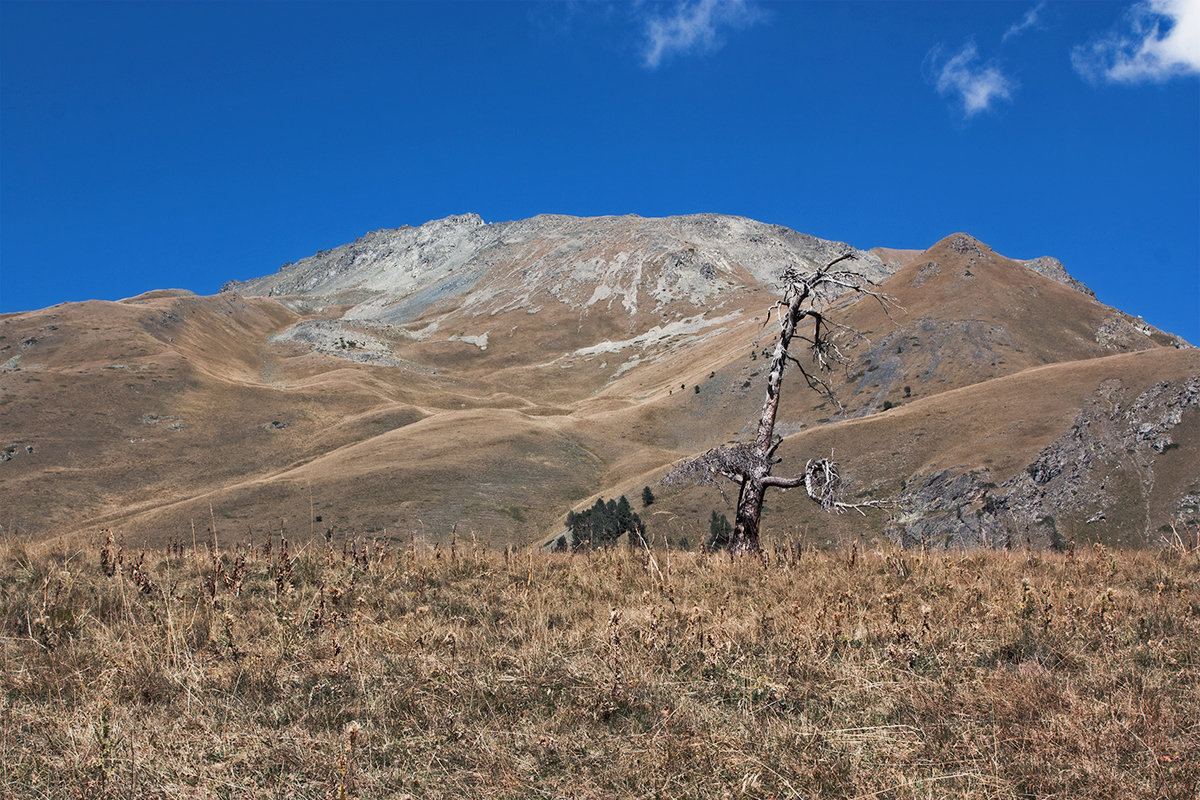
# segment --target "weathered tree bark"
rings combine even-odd
[[[730,549],[737,553],[757,552],[760,548],[760,523],[766,488],[773,487],[786,489],[804,485],[809,496],[828,510],[838,511],[883,505],[879,500],[849,505],[837,499],[841,483],[836,464],[824,459],[809,462],[802,477],[782,478],[770,475],[777,460],[773,454],[781,441],[774,434],[784,371],[789,361],[796,365],[809,387],[831,395],[829,387],[791,355],[789,350],[801,322],[810,317],[814,326],[811,338],[802,335],[819,370],[829,369],[829,361],[840,361],[841,357],[829,334],[829,328],[834,327],[814,305],[820,297],[849,291],[884,301],[884,296],[868,288],[870,282],[859,273],[832,270],[839,262],[856,257],[851,253],[839,257],[814,272],[801,274],[791,270],[784,273],[784,297],[774,306],[779,318],[780,332],[772,356],[765,398],[755,438],[752,443],[714,449],[676,468],[663,481],[680,482],[688,477],[706,483],[716,474],[739,484],[739,494]]]
[[[780,311],[780,335],[773,352],[764,402],[752,451],[754,468],[742,476],[731,548],[736,552],[758,551],[760,547],[759,533],[762,508],[765,500],[765,492],[774,462],[774,430],[779,406],[783,375],[789,356],[789,350],[798,325],[803,318],[812,312],[819,325],[819,316],[802,306],[811,299],[816,282],[836,264],[854,255],[848,254],[834,260],[810,277],[785,273],[784,298],[777,307]],[[800,481],[777,481],[770,481],[770,485],[799,485]],[[820,341],[819,330],[814,336],[814,341]]]

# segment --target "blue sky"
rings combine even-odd
[[[1013,258],[1055,255],[1105,301],[1200,344],[1200,0],[1125,2],[760,2],[720,0],[677,2],[421,2],[27,3],[0,1],[0,311],[26,310],[68,300],[124,297],[162,286],[212,293],[225,281],[272,273],[282,264],[380,229],[472,211],[493,222],[541,213],[665,215],[704,211],[743,215],[863,247],[925,248],[950,232],[967,231]]]

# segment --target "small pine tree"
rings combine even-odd
[[[710,516],[710,530],[706,548],[710,550],[716,550],[728,547],[732,532],[732,526],[726,515],[720,514],[715,509]]]
[[[649,486],[645,486],[642,491],[642,503],[644,507],[651,505],[655,502],[655,497],[650,487]]]
[[[619,532],[627,531],[632,525],[634,515],[631,506],[626,496],[622,495],[615,503],[614,521],[616,530]]]
[[[610,528],[611,511],[609,505],[599,498],[592,508],[591,520],[592,546],[602,546],[607,543],[607,534]]]

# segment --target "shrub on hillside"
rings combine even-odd
[[[566,519],[566,524],[573,537],[573,546],[576,551],[611,546],[623,535],[628,535],[632,538],[645,535],[645,526],[640,517],[633,511],[627,497],[623,495],[619,499],[606,501],[599,497],[591,508],[579,513],[569,512]],[[631,546],[638,542],[631,540]]]

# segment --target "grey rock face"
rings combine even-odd
[[[1117,351],[1142,349],[1145,345],[1145,337],[1171,343],[1174,347],[1182,349],[1191,346],[1179,336],[1166,333],[1146,323],[1139,318],[1135,318],[1114,309],[1113,314],[1100,325],[1095,334],[1095,340],[1104,347]]]
[[[1119,381],[1109,380],[1099,386],[1090,403],[1076,418],[1071,428],[1042,450],[1026,468],[997,486],[986,471],[952,473],[946,469],[911,482],[904,490],[899,511],[889,528],[888,535],[903,546],[1003,546],[1029,542],[1039,546],[1062,546],[1072,522],[1087,524],[1113,516],[1120,504],[1136,504],[1147,511],[1137,521],[1147,542],[1152,538],[1153,521],[1149,512],[1149,497],[1154,485],[1156,457],[1173,446],[1172,432],[1188,409],[1200,407],[1200,376],[1185,382],[1161,382],[1129,401]],[[1178,517],[1186,523],[1197,515],[1197,504],[1185,496],[1176,504]],[[1120,496],[1112,484],[1121,483]]]
[[[392,350],[387,331],[375,330],[362,323],[354,324],[323,320],[301,322],[272,337],[271,342],[294,342],[302,344],[314,352],[337,356],[351,361],[388,366],[395,366],[404,362],[392,355]]]
[[[283,266],[277,274],[247,281],[227,283],[223,290],[248,295],[318,295],[337,300],[351,299],[356,295],[367,295],[388,291],[403,293],[465,264],[482,246],[478,233],[485,225],[479,215],[467,214],[433,221],[416,228],[410,226],[372,232],[353,242]]]
[[[882,280],[893,271],[874,256],[846,245],[743,218],[709,214],[649,219],[635,216],[586,218],[544,214],[529,219],[488,224],[475,214],[467,214],[407,227],[370,233],[354,242],[284,266],[274,275],[225,285],[224,290],[249,295],[300,295],[351,306],[344,318],[399,323],[415,317],[447,298],[460,297],[466,309],[486,313],[522,308],[534,310],[549,299],[587,309],[596,304],[633,315],[641,307],[660,308],[677,300],[704,307],[715,294],[750,281],[773,283],[786,267],[815,267],[853,249],[859,257],[854,267],[874,280]]]
[[[970,472],[954,474],[947,470],[941,470],[909,483],[901,497],[901,511],[894,517],[887,530],[888,536],[902,546],[947,547],[958,545],[970,547],[1003,545],[994,540],[996,505],[988,496],[986,476]]]
[[[1025,267],[1039,274],[1075,289],[1094,299],[1096,295],[1090,288],[1070,275],[1058,259],[1047,256],[1023,261]]]

